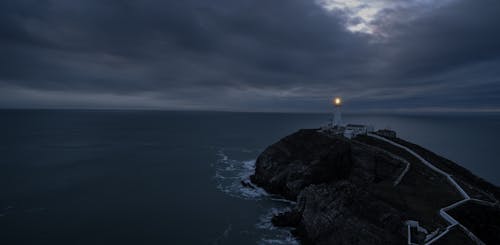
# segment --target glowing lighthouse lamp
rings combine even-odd
[[[334,115],[333,124],[334,128],[336,126],[338,127],[342,125],[341,112],[342,100],[340,97],[336,97],[333,99],[334,109]]]

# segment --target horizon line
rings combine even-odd
[[[124,107],[0,107],[0,110],[20,110],[18,111],[29,110],[51,110],[58,111],[56,110],[92,111],[154,111],[177,112],[207,112],[230,113],[265,113],[288,114],[326,114],[333,113],[333,111],[324,111],[316,110],[318,111],[295,110],[261,110],[263,111],[255,110],[243,110],[221,109],[204,109],[182,108],[165,108],[143,107],[132,107],[128,108]],[[436,107],[432,108],[426,107],[428,108],[396,108],[392,109],[388,108],[384,109],[355,109],[343,111],[343,114],[390,114],[394,115],[411,114],[437,114],[441,113],[446,114],[500,114],[500,108],[477,108],[473,109],[467,108],[452,108]]]

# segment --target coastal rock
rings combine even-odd
[[[251,177],[251,182],[271,193],[281,195],[287,199],[296,201],[295,207],[290,211],[275,215],[272,220],[275,226],[294,227],[292,233],[304,244],[367,244],[407,244],[409,238],[413,244],[424,244],[441,232],[448,230],[435,244],[443,244],[499,244],[500,240],[498,234],[500,207],[500,189],[476,176],[462,167],[419,146],[395,137],[395,134],[375,136],[359,135],[351,139],[325,133],[312,129],[297,131],[265,149],[257,159],[254,173]],[[462,225],[458,228],[439,212],[446,207],[448,213]],[[468,199],[462,193],[456,183],[460,184],[473,199]],[[434,169],[415,156],[417,154],[431,163]],[[411,151],[405,149],[389,142],[397,142]],[[378,136],[386,137],[392,141],[384,140]]]
[[[280,194],[289,199],[294,200],[303,188],[311,184],[315,184],[339,180],[347,177],[352,169],[351,150],[349,142],[341,138],[333,138],[316,132],[316,130],[301,130],[296,133],[281,140],[275,144],[267,148],[258,158],[256,162],[255,174],[251,176],[251,181],[271,193]]]
[[[298,206],[297,212],[301,214],[300,228],[298,231],[302,237],[306,237],[307,243],[318,244],[402,244],[402,236],[397,235],[402,231],[401,223],[403,220],[399,212],[383,202],[375,198],[367,191],[359,187],[348,181],[341,181],[334,184],[329,184],[313,185],[306,188],[299,196]]]
[[[282,195],[291,200],[297,200],[297,206],[291,211],[275,216],[272,221],[277,226],[296,227],[294,234],[305,244],[401,244],[405,242],[403,224],[405,215],[388,204],[374,196],[371,192],[370,183],[391,180],[395,172],[402,168],[401,163],[381,154],[366,146],[352,142],[342,137],[332,137],[313,130],[301,130],[296,133],[286,137],[266,149],[257,159],[255,173],[251,178],[252,182],[269,192]]]
[[[275,226],[294,227],[293,234],[304,244],[356,244],[360,245],[377,244],[407,244],[409,232],[414,235],[409,237],[414,244],[422,244],[446,229],[450,230],[435,244],[475,244],[478,238],[488,244],[499,244],[498,228],[500,189],[476,176],[462,167],[423,148],[395,137],[380,135],[407,147],[446,172],[446,176],[425,164],[407,150],[376,137],[360,135],[350,140],[339,135],[332,135],[312,129],[298,131],[268,147],[257,159],[255,172],[251,177],[252,183],[263,188],[270,193],[281,195],[287,199],[297,201],[295,207],[290,211],[275,215],[272,220]],[[457,229],[441,216],[440,210],[451,205],[453,209],[446,210],[466,228]],[[467,200],[456,187],[455,182],[460,184],[475,200]],[[449,175],[455,181],[450,184]],[[412,227],[406,225],[412,223]]]

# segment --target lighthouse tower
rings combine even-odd
[[[334,128],[336,125],[337,127],[342,125],[341,112],[342,100],[340,97],[336,97],[333,99],[334,109],[334,115],[333,124]]]

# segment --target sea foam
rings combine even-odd
[[[251,186],[250,176],[253,172],[255,167],[255,160],[246,160],[244,161],[231,159],[225,154],[223,150],[219,150],[217,154],[218,157],[215,164],[215,173],[214,178],[218,189],[231,196],[244,199],[258,200],[269,195],[264,190],[258,187],[252,186],[253,188],[243,186],[242,182],[249,183]]]
[[[280,213],[290,210],[291,205],[295,202],[284,199],[279,196],[269,194],[263,189],[253,185],[250,180],[251,175],[255,169],[255,160],[240,160],[232,159],[226,154],[224,150],[217,151],[217,159],[214,165],[215,170],[214,179],[216,183],[216,188],[232,197],[248,200],[267,201],[276,202],[278,207],[274,207],[269,209],[258,218],[255,228],[262,236],[256,243],[260,245],[287,244],[299,244],[297,240],[290,233],[289,229],[279,228],[273,226],[271,220],[274,215]],[[243,186],[241,182],[246,183],[252,187]]]

